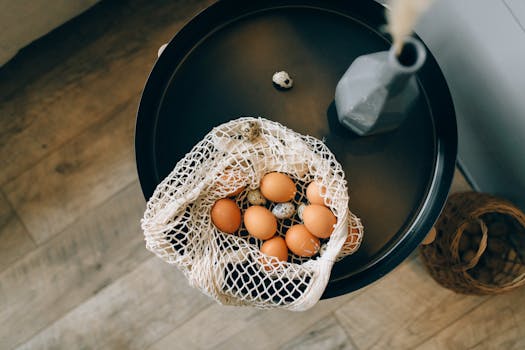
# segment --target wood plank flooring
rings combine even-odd
[[[12,208],[2,193],[0,193],[0,271],[1,271],[12,262],[35,248],[36,245],[23,225],[15,211]]]
[[[180,272],[156,258],[145,249],[139,222],[145,206],[138,184],[133,155],[133,132],[135,112],[142,87],[156,58],[157,48],[169,39],[193,15],[210,4],[212,0],[126,0],[103,2],[25,49],[0,72],[0,349],[364,349],[521,349],[525,347],[525,289],[495,297],[468,297],[455,294],[437,285],[423,269],[416,253],[383,279],[357,292],[322,302],[303,314],[278,310],[268,311],[220,306],[190,287]],[[468,185],[457,172],[452,191],[469,190]]]
[[[61,317],[67,312],[99,292],[127,273],[133,270],[152,255],[145,250],[139,224],[139,219],[145,207],[138,185],[135,181],[102,205],[90,211],[86,211],[82,217],[53,238],[47,241],[9,266],[0,273],[0,324],[9,326],[0,328],[0,349],[7,349],[22,342]]]

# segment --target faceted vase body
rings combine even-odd
[[[391,131],[397,128],[404,120],[409,110],[419,95],[419,88],[414,74],[423,65],[426,58],[426,52],[424,46],[417,39],[407,37],[403,50],[398,57],[392,48],[388,51],[374,53],[358,57],[353,62],[337,84],[335,96],[335,104],[339,120],[344,126],[363,136]]]

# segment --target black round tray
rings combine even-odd
[[[392,133],[369,137],[359,137],[339,125],[333,101],[335,85],[356,56],[389,49],[390,41],[379,29],[384,23],[384,8],[373,1],[283,0],[222,0],[212,5],[193,19],[173,38],[156,63],[146,84],[138,111],[135,140],[137,165],[141,185],[146,199],[151,196],[156,186],[185,154],[215,126],[240,116],[260,116],[277,121],[300,133],[314,136],[325,141],[345,169],[350,189],[350,209],[361,218],[365,227],[364,241],[358,252],[335,264],[323,298],[341,295],[373,282],[397,266],[415,249],[435,222],[445,202],[452,179],[457,151],[457,135],[454,109],[447,85],[435,60],[430,53],[424,66],[418,73],[418,79],[423,93],[401,127]],[[272,85],[271,77],[276,70],[287,70],[293,77],[296,83],[290,91],[278,91]]]

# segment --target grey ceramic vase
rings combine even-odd
[[[338,83],[335,94],[335,104],[339,120],[343,125],[362,136],[386,132],[396,129],[405,119],[408,111],[419,95],[419,88],[414,74],[422,67],[426,58],[426,51],[424,45],[414,37],[407,37],[400,55],[396,55],[393,47],[388,51],[379,52],[361,56],[355,59]]]

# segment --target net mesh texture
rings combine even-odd
[[[142,223],[147,248],[168,263],[176,265],[184,273],[190,284],[222,304],[263,308],[284,308],[297,311],[305,310],[316,304],[326,287],[333,264],[344,257],[353,253],[359,248],[363,235],[363,227],[360,221],[348,208],[348,194],[345,176],[341,166],[323,142],[310,136],[303,136],[275,122],[260,118],[243,117],[226,123],[214,128],[176,165],[174,169],[158,186],[148,202]],[[306,197],[306,186],[315,180],[327,190],[322,194],[326,205],[338,219],[330,239],[321,239],[321,251],[311,258],[300,257],[290,252],[286,262],[262,254],[259,249],[263,241],[249,235],[243,223],[235,234],[224,233],[217,229],[211,221],[210,212],[216,200],[238,193],[233,198],[243,213],[250,205],[247,198],[248,190],[258,189],[262,176],[273,171],[286,174],[295,182],[297,189],[295,198],[291,201],[297,209],[301,203],[308,204]],[[277,234],[284,238],[287,230],[293,225],[302,223],[297,211],[291,218],[278,220]],[[271,211],[276,204],[268,201],[266,207]]]

